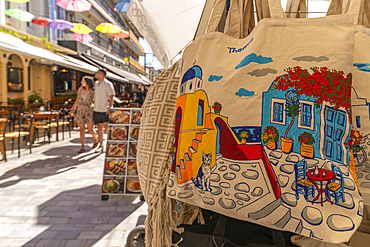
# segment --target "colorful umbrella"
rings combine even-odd
[[[48,18],[42,17],[36,17],[38,18],[34,18],[31,22],[35,24],[43,26],[48,26],[46,25],[50,22],[52,22],[52,20]]]
[[[7,9],[3,12],[7,15],[15,18],[23,22],[30,22],[35,16],[29,12],[18,9]]]
[[[114,6],[115,9],[117,9],[122,12],[127,12],[127,10],[129,6],[131,0],[119,0]]]
[[[57,19],[47,24],[47,26],[51,27],[52,28],[61,30],[72,29],[74,27],[73,23],[63,20]]]
[[[129,38],[129,32],[125,31],[121,31],[120,33],[107,33],[107,35],[115,38]]]
[[[6,1],[17,3],[26,3],[30,1],[31,0],[8,0]]]
[[[91,35],[86,33],[85,34],[73,33],[72,36],[74,39],[76,41],[84,43],[90,43],[93,39]]]
[[[120,29],[116,26],[110,23],[102,23],[98,25],[95,29],[100,32],[105,33],[120,33],[121,31],[121,29]]]
[[[57,5],[69,11],[81,12],[90,10],[91,8],[91,3],[85,0],[57,0]]]
[[[82,34],[87,34],[92,32],[94,31],[87,26],[83,24],[79,23],[74,23],[74,28],[73,28],[69,30],[75,33]]]

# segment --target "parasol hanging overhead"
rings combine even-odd
[[[117,9],[122,12],[127,12],[129,5],[131,0],[120,0],[114,5],[114,9]]]
[[[79,23],[72,23],[74,24],[74,28],[73,28],[69,30],[75,33],[82,34],[87,34],[92,32],[94,31],[87,26],[83,24]]]
[[[85,0],[57,0],[57,5],[69,11],[80,12],[87,11],[91,9],[91,3]]]
[[[122,30],[113,24],[109,23],[102,23],[98,25],[95,29],[96,30],[103,33],[120,33],[121,31]]]
[[[82,43],[90,43],[93,39],[91,35],[86,33],[82,34],[77,33],[73,33],[72,36],[74,40]]]
[[[9,2],[20,3],[26,3],[30,1],[31,0],[5,0]]]
[[[123,39],[125,38],[129,38],[129,33],[128,31],[124,31],[122,29],[120,33],[107,33],[107,35],[115,38],[119,38]]]
[[[15,18],[23,22],[30,22],[35,16],[29,12],[18,9],[7,9],[3,12],[7,15]]]
[[[52,22],[52,20],[48,18],[42,17],[38,17],[33,19],[32,20],[31,22],[35,24],[43,26],[48,26],[46,25],[50,22]]]
[[[52,28],[61,30],[72,29],[74,27],[73,23],[63,20],[57,19],[47,24],[47,26],[51,27]]]

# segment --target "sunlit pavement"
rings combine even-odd
[[[79,131],[72,131],[72,137],[68,138],[66,133],[64,141],[56,141],[52,139],[51,144],[44,143],[35,145],[31,154],[22,144],[21,157],[17,157],[17,150],[13,155],[8,151],[8,162],[0,161],[0,246],[120,246],[125,246],[127,237],[131,229],[138,225],[143,224],[147,213],[147,205],[139,200],[138,196],[110,196],[108,201],[101,201],[101,187],[104,157],[104,153],[98,154],[91,147],[94,139],[88,134],[86,140],[86,152],[81,154],[76,153],[80,148]]]

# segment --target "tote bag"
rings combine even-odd
[[[175,112],[175,133],[172,151],[172,167],[167,192],[168,197],[205,208],[230,217],[252,222],[276,229],[289,231],[328,242],[339,243],[348,241],[362,221],[362,204],[361,197],[349,168],[351,158],[345,144],[350,139],[351,121],[351,77],[354,43],[354,32],[353,17],[349,15],[333,16],[316,19],[286,19],[279,1],[273,0],[268,1],[271,18],[262,20],[245,39],[234,38],[215,31],[226,1],[216,2],[207,33],[199,37],[185,49],[183,56],[182,75],[179,81],[177,102]]]

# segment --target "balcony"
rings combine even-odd
[[[114,18],[121,26],[123,28],[126,30],[130,30],[129,29],[125,23],[122,19],[117,12],[116,12],[103,0],[94,0],[97,2]]]

